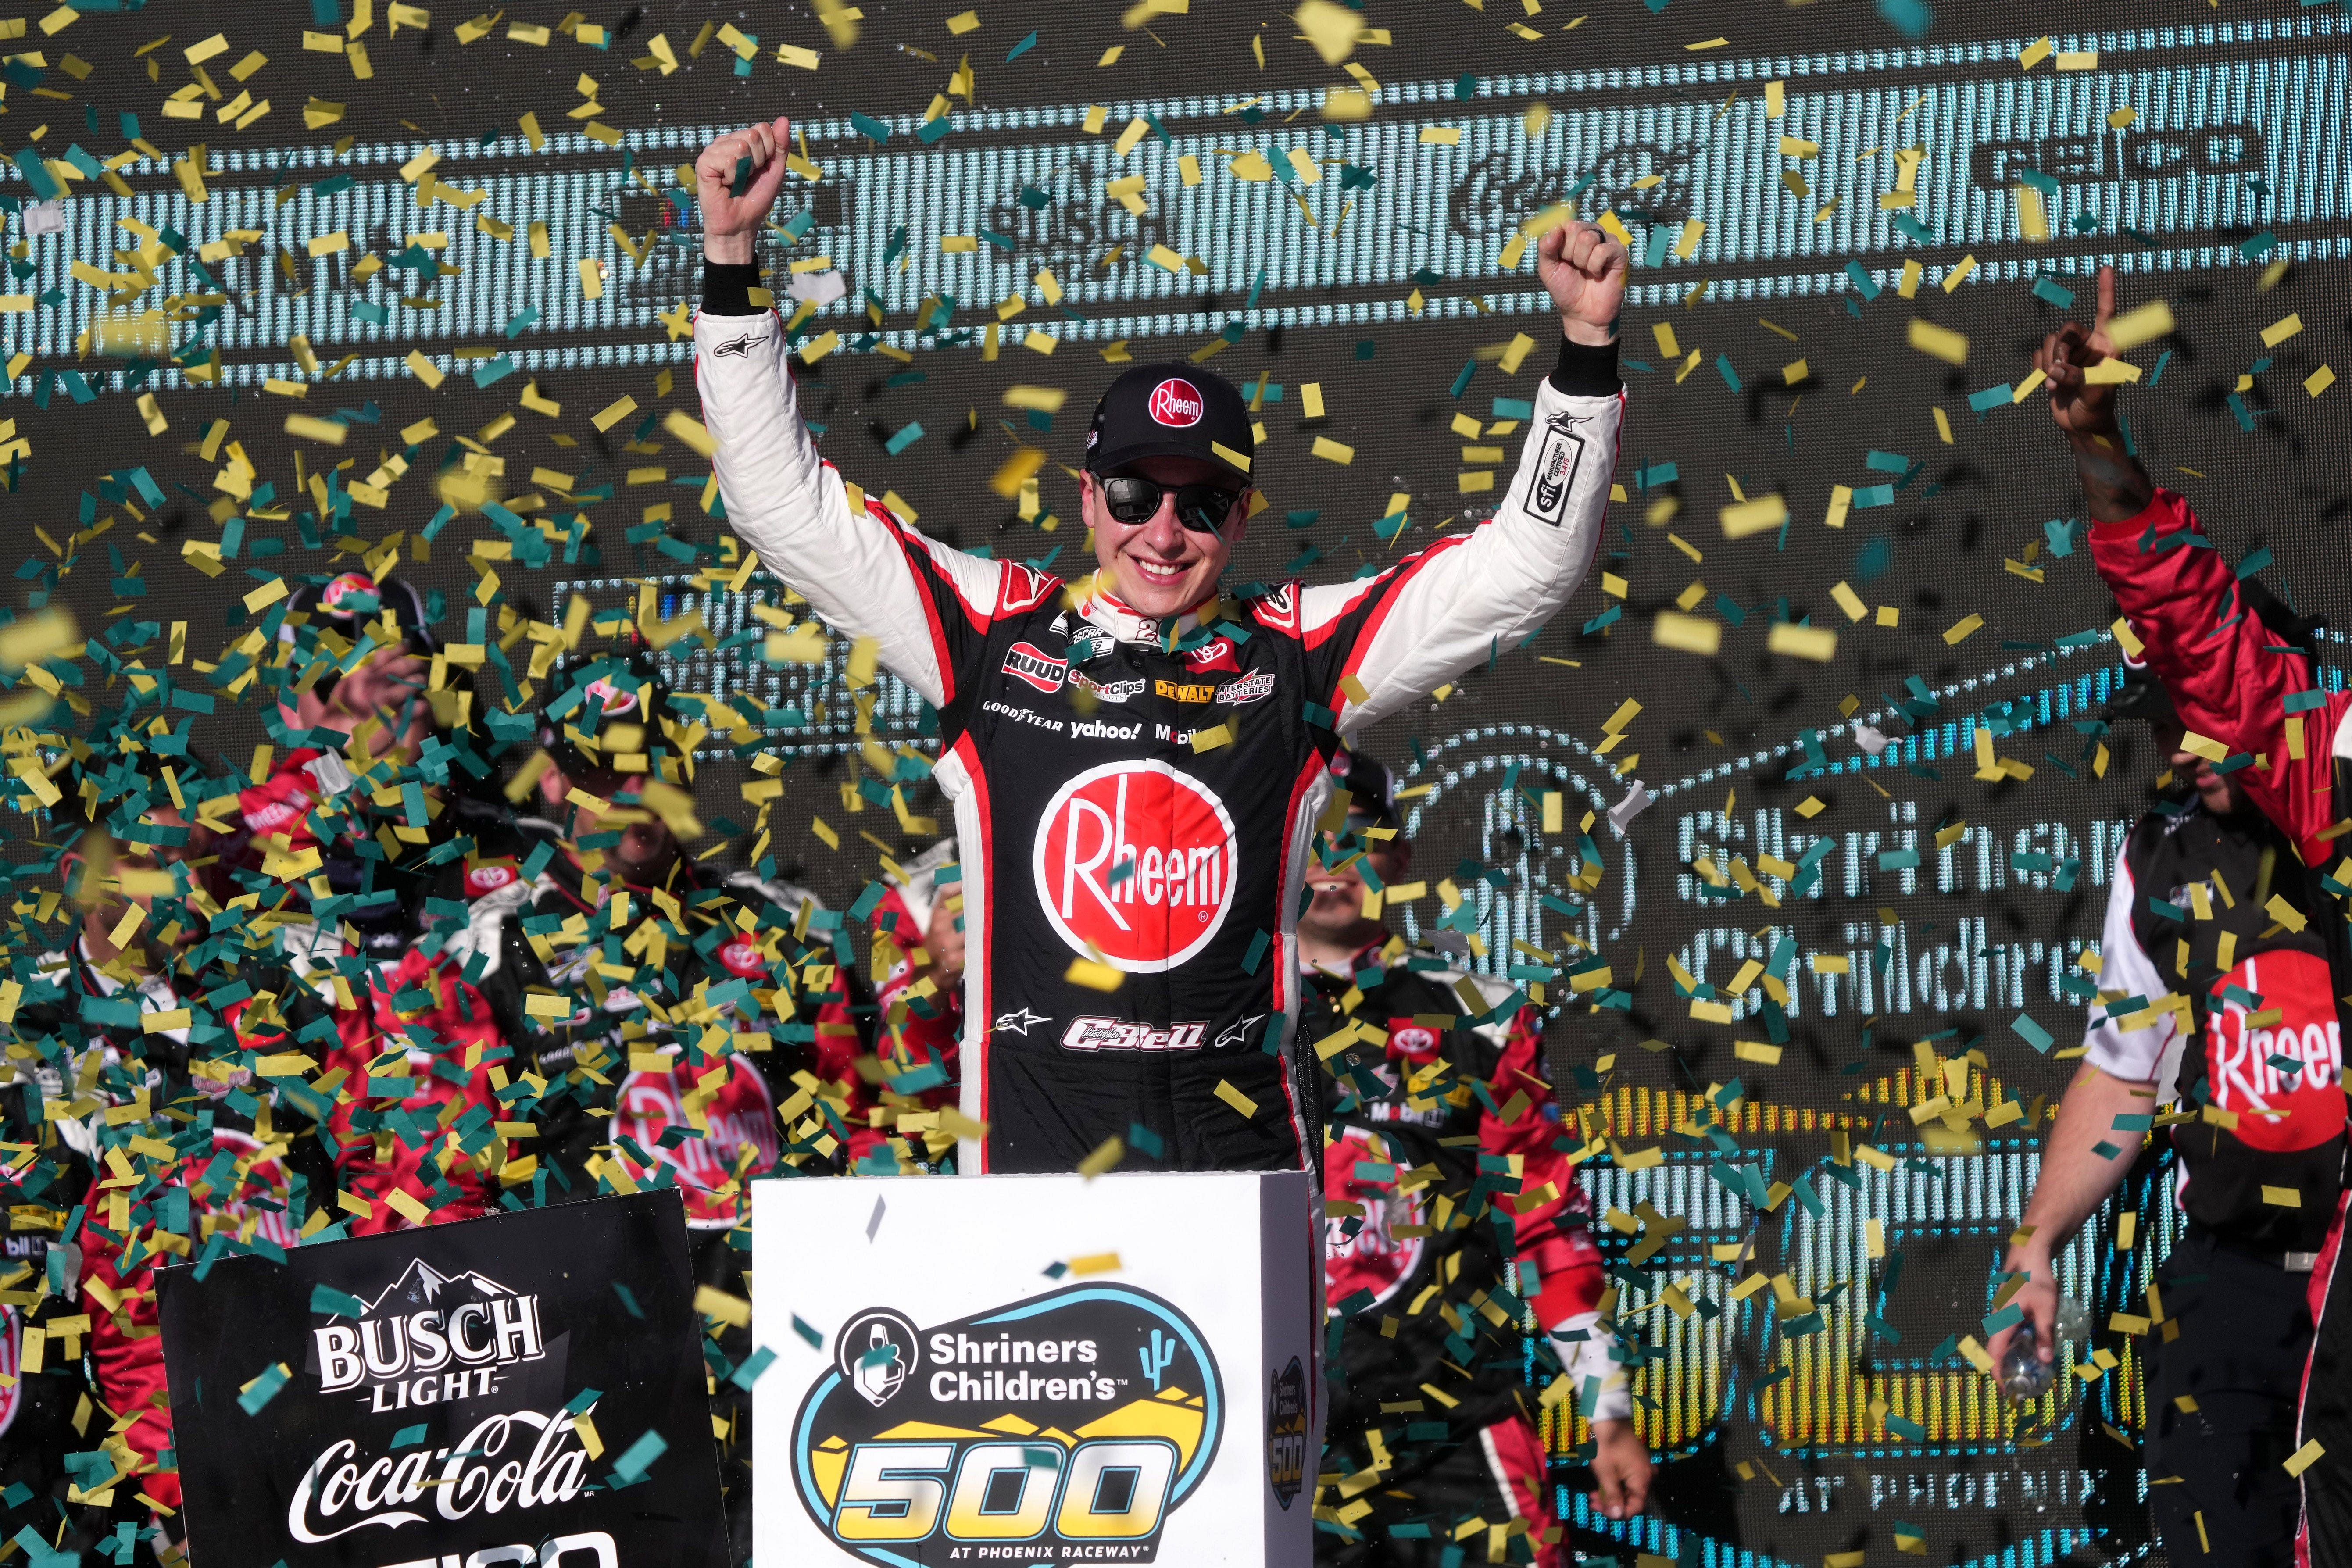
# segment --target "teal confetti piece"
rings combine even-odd
[[[1883,290],[1858,261],[1850,260],[1845,267],[1845,274],[1865,301],[1874,300]]]
[[[602,1391],[593,1388],[584,1388],[566,1405],[563,1413],[567,1415],[577,1415],[591,1408],[602,1396]]]
[[[2162,352],[2158,361],[2152,369],[2146,384],[2147,389],[2154,389],[2160,381],[2169,361],[2173,356],[2174,351],[2168,348]]]
[[[1131,1122],[1126,1140],[1133,1149],[1155,1160],[1163,1158],[1165,1153],[1165,1141],[1155,1131],[1140,1122]]]
[[[1997,408],[2011,404],[2013,398],[2014,389],[2011,384],[2002,384],[1969,395],[1969,405],[1972,411],[1981,416]]]
[[[919,421],[914,421],[906,426],[886,442],[886,451],[892,457],[898,456],[922,437],[925,432]]]
[[[1741,381],[1727,354],[1719,354],[1715,363],[1719,373],[1730,390],[1737,394],[1744,391]]]
[[[730,195],[734,197],[740,197],[746,193],[750,180],[751,162],[748,154],[739,156],[731,179]]]
[[[849,118],[853,128],[878,145],[887,142],[891,134],[889,127],[882,121],[862,112],[853,110]]]
[[[429,1429],[427,1424],[417,1424],[402,1428],[394,1435],[389,1446],[390,1449],[396,1450],[423,1443]]]
[[[632,1316],[641,1321],[646,1320],[646,1314],[629,1289],[622,1281],[615,1280],[611,1283],[614,1291]]]
[[[794,1313],[791,1320],[793,1330],[812,1347],[822,1348],[824,1335]]]
[[[2034,296],[2063,310],[2070,309],[2075,300],[2075,292],[2060,284],[2055,279],[2046,277],[2037,279],[2032,290]]]
[[[1465,363],[1454,379],[1449,392],[1450,396],[1459,398],[1468,387],[1475,371],[1475,358]]]
[[[2029,1015],[2021,1014],[2011,1023],[2011,1029],[2040,1053],[2047,1055],[2054,1043],[2053,1037]]]
[[[1925,1427],[1914,1420],[1890,1412],[1885,1421],[1889,1432],[1915,1442],[1926,1443],[1928,1435]]]
[[[749,1391],[756,1381],[776,1359],[773,1352],[763,1346],[758,1348],[730,1376],[729,1381],[736,1386]]]
[[[239,1396],[238,1404],[247,1415],[257,1415],[289,1383],[289,1373],[282,1363],[276,1363],[265,1369]]]
[[[1255,934],[1243,960],[1242,966],[1246,973],[1255,974],[1270,944],[1270,934],[1261,927]]]
[[[1496,421],[1510,419],[1531,419],[1533,416],[1533,405],[1531,400],[1498,397],[1492,399],[1490,418]]]
[[[366,1305],[361,1299],[324,1284],[316,1284],[312,1292],[310,1310],[312,1313],[337,1316],[359,1317],[366,1310]]]
[[[643,1479],[651,1467],[669,1446],[657,1431],[649,1429],[628,1447],[615,1463],[613,1474],[623,1486],[632,1485]]]
[[[1037,46],[1039,39],[1039,31],[1034,30],[1013,46],[1005,58],[1005,63],[1009,63]]]

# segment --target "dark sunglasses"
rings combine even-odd
[[[1116,521],[1131,525],[1146,523],[1158,512],[1164,496],[1174,495],[1176,521],[1192,531],[1219,535],[1241,498],[1241,491],[1205,481],[1171,489],[1142,476],[1108,476],[1099,479],[1108,510]]]

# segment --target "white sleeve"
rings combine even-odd
[[[1566,605],[1592,562],[1607,507],[1623,404],[1623,391],[1602,396],[1569,395],[1546,378],[1538,389],[1517,472],[1492,521],[1440,542],[1378,578],[1308,588],[1300,598],[1301,630],[1311,646],[1328,635],[1345,638],[1326,699],[1339,713],[1338,730],[1344,737],[1360,731],[1532,633]],[[1361,701],[1336,690],[1349,674],[1364,688]]]
[[[2138,996],[2152,1004],[2170,989],[2134,933],[2131,921],[2137,889],[2122,852],[2118,853],[2102,931],[2099,988],[2105,994]],[[2167,1011],[2145,1026],[2126,1031],[2107,1016],[2105,1005],[2094,1003],[2085,1037],[2085,1061],[2116,1079],[2142,1083],[2155,1081],[2178,1028],[2176,1014]]]
[[[881,661],[935,706],[944,706],[955,683],[954,657],[966,618],[983,623],[998,605],[1001,566],[951,549],[894,520],[877,503],[853,509],[841,474],[820,456],[799,414],[782,326],[772,311],[752,316],[696,315],[695,374],[707,427],[719,445],[711,458],[730,523],[772,573],[803,596],[828,625],[845,636],[876,639]]]
[[[1600,1393],[1590,1420],[1628,1420],[1632,1413],[1630,1369],[1612,1360],[1609,1352],[1611,1335],[1598,1328],[1598,1312],[1587,1311],[1571,1315],[1550,1328],[1555,1347],[1561,1352],[1575,1398],[1580,1403],[1589,1379],[1599,1379]],[[1580,1330],[1586,1332],[1587,1339],[1562,1342],[1557,1336]]]

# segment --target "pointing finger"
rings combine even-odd
[[[2102,265],[2098,276],[2096,329],[2103,332],[2116,311],[2116,280],[2115,269],[2112,265]]]

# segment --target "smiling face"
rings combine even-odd
[[[1109,591],[1139,616],[1173,618],[1213,597],[1222,573],[1246,529],[1246,493],[1235,506],[1219,535],[1186,529],[1176,518],[1174,489],[1203,481],[1230,484],[1232,477],[1206,460],[1156,457],[1128,465],[1121,472],[1147,478],[1169,488],[1153,517],[1142,523],[1126,524],[1110,516],[1097,477],[1089,471],[1082,477],[1082,511],[1095,539],[1097,559]]]
[[[1296,921],[1299,934],[1336,944],[1348,942],[1366,922],[1362,905],[1366,885],[1353,859],[1336,868],[1326,868],[1318,859],[1309,861],[1306,880],[1312,900]],[[1412,858],[1409,841],[1391,837],[1379,842],[1364,855],[1385,887],[1404,879]],[[1323,842],[1328,848],[1332,836],[1326,834]]]

